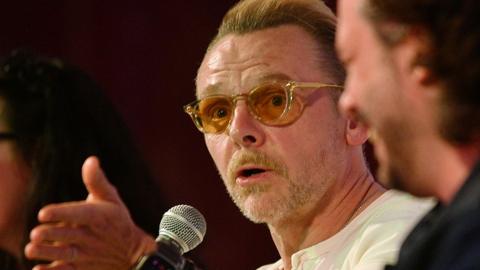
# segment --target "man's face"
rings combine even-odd
[[[345,65],[348,75],[344,91],[340,101],[340,106],[343,112],[357,119],[362,123],[369,127],[372,141],[375,146],[375,151],[379,164],[378,174],[379,180],[392,187],[407,190],[416,193],[413,187],[419,184],[412,182],[418,178],[417,172],[421,171],[422,162],[416,155],[423,146],[421,135],[421,130],[424,126],[419,119],[418,103],[409,93],[413,86],[409,81],[407,74],[411,74],[406,59],[410,49],[404,46],[398,49],[389,49],[382,44],[374,29],[361,12],[360,7],[366,0],[339,0],[338,5],[339,20],[336,44],[339,55]]]
[[[267,126],[256,120],[249,112],[245,99],[237,101],[232,121],[228,130],[220,134],[205,134],[205,140],[209,151],[232,199],[245,215],[254,222],[278,223],[308,212],[319,207],[321,200],[328,198],[325,194],[332,185],[340,172],[338,168],[343,161],[342,153],[346,147],[343,137],[346,122],[338,115],[333,101],[326,90],[302,89],[295,92],[306,104],[302,115],[294,122],[285,126]],[[312,37],[297,26],[286,25],[241,35],[228,35],[219,41],[205,57],[199,70],[197,80],[197,94],[199,99],[214,94],[236,95],[246,93],[260,83],[282,79],[304,82],[320,82],[331,83],[325,71],[321,70],[318,63],[318,50]]]

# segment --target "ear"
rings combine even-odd
[[[399,64],[400,62],[400,68],[404,70],[408,75],[410,80],[417,85],[425,87],[435,82],[433,74],[428,64],[432,48],[430,36],[425,29],[418,27],[412,27],[397,45],[395,45],[394,54]]]
[[[423,64],[415,64],[412,68],[412,77],[417,83],[417,84],[426,86],[434,82],[434,78],[432,73],[430,69]]]
[[[353,146],[361,145],[361,144],[365,143],[368,138],[368,128],[363,124],[352,119],[347,119],[346,124],[346,129],[345,133],[347,144]]]

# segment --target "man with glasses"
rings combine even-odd
[[[402,246],[398,263],[389,269],[480,269],[480,97],[479,93],[480,81],[480,1],[473,0],[340,0],[339,7],[340,22],[337,43],[338,51],[348,70],[346,89],[341,99],[341,106],[346,115],[357,118],[361,123],[369,126],[376,135],[374,141],[379,160],[380,179],[395,188],[407,191],[418,196],[434,196],[440,201],[417,225]]]
[[[404,234],[428,206],[396,192],[386,190],[376,183],[369,171],[363,153],[363,144],[368,137],[365,127],[342,117],[335,107],[343,88],[344,71],[336,58],[334,50],[335,17],[323,2],[315,0],[248,0],[240,2],[227,13],[200,66],[197,77],[197,100],[184,107],[198,129],[204,133],[206,144],[231,198],[247,218],[254,222],[267,224],[281,259],[275,263],[259,268],[263,270],[318,269],[382,269],[384,264],[393,262]],[[138,241],[124,257],[132,264],[138,255],[150,251],[148,241]],[[52,260],[61,257],[41,256],[41,247],[33,241],[26,255]],[[74,264],[69,251],[71,244],[57,248],[57,254],[64,254]],[[61,212],[59,208],[51,207],[41,214],[55,215]],[[86,249],[93,255],[90,241],[88,246],[75,243],[75,249]],[[49,237],[46,229],[41,239],[62,242],[59,238]],[[88,216],[92,222],[97,219],[91,210]],[[101,182],[105,185],[100,178],[91,182]]]

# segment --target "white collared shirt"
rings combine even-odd
[[[408,233],[418,221],[433,206],[434,200],[418,199],[401,192],[390,190],[380,196],[340,231],[328,239],[308,248],[298,251],[291,256],[292,270],[376,270],[384,269],[385,264],[390,264],[396,261],[401,244]],[[257,270],[283,270],[283,264],[280,260],[275,263],[258,268]]]

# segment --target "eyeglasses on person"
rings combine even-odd
[[[184,111],[189,114],[197,128],[204,133],[221,133],[227,130],[233,118],[236,102],[241,99],[246,99],[248,109],[252,116],[263,124],[271,126],[278,126],[290,124],[300,116],[303,110],[304,104],[295,97],[295,89],[318,89],[327,88],[344,89],[339,85],[314,82],[302,82],[288,81],[286,82],[273,82],[261,84],[252,89],[247,93],[231,96],[223,95],[212,95],[192,102],[184,106]]]

